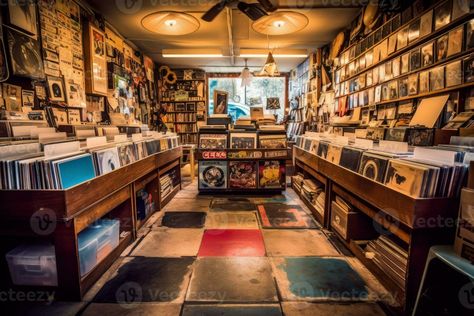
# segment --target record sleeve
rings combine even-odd
[[[257,134],[255,133],[231,133],[230,138],[231,148],[242,149],[254,149],[256,148],[257,138]]]
[[[267,149],[286,149],[287,147],[286,138],[286,134],[281,134],[279,135],[259,135],[259,138],[260,148]]]
[[[326,159],[331,162],[337,165],[339,165],[341,157],[343,147],[338,145],[333,144],[329,144],[328,147],[328,151]]]
[[[284,186],[284,182],[285,166],[278,161],[261,161],[259,165],[259,188],[281,188]]]
[[[349,147],[344,147],[341,153],[340,166],[346,168],[355,172],[358,172],[360,160],[363,152],[363,150],[357,148]]]
[[[416,198],[423,197],[423,185],[425,181],[425,177],[427,176],[429,168],[414,164],[410,164],[409,162],[396,160],[390,160],[387,171],[387,176],[385,182],[386,186],[393,189],[408,195]]]
[[[328,142],[320,141],[319,144],[317,154],[320,157],[326,159],[328,152],[329,143]]]
[[[406,140],[407,133],[407,129],[405,128],[391,128],[387,130],[385,136],[385,140],[390,141],[405,142]]]
[[[365,152],[362,156],[360,165],[359,172],[363,176],[381,183],[383,183],[388,162],[388,158],[383,156]]]
[[[118,147],[118,152],[121,166],[124,166],[132,163],[136,161],[137,160],[136,155],[135,148],[133,144],[125,144],[127,145],[122,145]]]
[[[257,188],[257,161],[229,161],[229,188],[239,188],[244,189]]]
[[[199,148],[204,149],[226,149],[227,147],[227,135],[225,134],[200,134],[199,137]]]
[[[21,76],[36,79],[42,79],[45,77],[42,58],[40,52],[40,46],[37,40],[14,30],[8,28],[7,32],[8,36],[8,45],[10,56],[13,75]]]
[[[58,189],[67,189],[71,187],[89,180],[96,176],[91,154],[84,154],[59,160],[53,161],[53,165],[56,169],[59,182]]]
[[[108,173],[117,169],[121,167],[118,151],[116,147],[110,148],[94,152],[96,158],[98,175],[102,175]]]
[[[228,169],[227,165],[227,161],[199,161],[199,189],[227,189],[227,173]]]

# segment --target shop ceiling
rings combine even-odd
[[[252,28],[252,21],[234,6],[230,6],[224,10],[211,22],[201,21],[201,16],[209,9],[220,1],[218,0],[116,0],[112,1],[96,0],[88,0],[89,4],[95,9],[102,13],[108,22],[126,39],[134,43],[141,51],[155,60],[158,64],[165,64],[175,67],[192,67],[201,68],[209,72],[240,72],[245,63],[244,58],[239,57],[240,49],[270,49],[277,52],[292,49],[304,49],[310,52],[332,41],[338,32],[348,26],[360,10],[364,1],[322,0],[317,1],[303,0],[271,0],[278,10],[293,11],[304,14],[309,20],[308,25],[302,30],[293,34],[274,36],[268,36],[255,32]],[[143,28],[141,21],[144,17],[157,11],[175,11],[184,12],[193,16],[199,20],[200,26],[198,30],[191,34],[179,36],[168,36],[155,34]],[[198,49],[221,50],[225,57],[217,58],[163,58],[162,49]],[[276,58],[280,71],[285,72],[289,71],[302,62],[305,58]],[[264,64],[265,58],[248,58],[248,64],[251,70],[257,70]],[[258,1],[245,1],[250,4]]]

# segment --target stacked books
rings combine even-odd
[[[371,254],[373,258],[373,262],[395,282],[402,288],[405,288],[406,274],[407,271],[408,255],[407,251],[400,247],[386,236],[380,236],[379,238],[368,243],[366,249],[366,255]]]

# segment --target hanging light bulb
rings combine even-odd
[[[267,59],[262,69],[259,74],[259,76],[272,76],[279,75],[279,73],[277,65],[275,61],[271,52],[268,53]]]
[[[241,87],[248,86],[250,86],[253,76],[248,67],[247,66],[247,59],[245,59],[245,66],[240,75],[241,81]]]

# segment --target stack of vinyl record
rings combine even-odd
[[[162,202],[171,192],[172,192],[173,188],[172,180],[169,174],[166,174],[161,177],[160,178],[160,194]]]
[[[408,253],[387,237],[385,236],[380,236],[377,240],[371,241],[367,244],[366,251],[374,254],[373,261],[380,269],[389,275],[391,279],[397,283],[400,287],[405,288],[405,284],[408,258]]]
[[[304,180],[304,176],[300,173],[298,173],[298,174],[292,177],[292,181],[295,188],[299,191],[301,191],[303,184]]]

